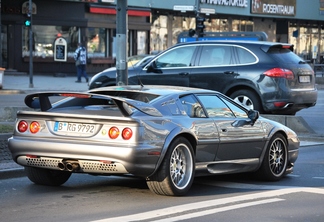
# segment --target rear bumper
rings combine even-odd
[[[160,156],[158,155],[149,155],[149,154],[160,150],[156,147],[145,146],[127,147],[122,147],[117,145],[113,147],[105,144],[91,143],[83,141],[70,143],[52,140],[34,140],[29,138],[12,137],[8,139],[8,147],[11,152],[14,161],[23,166],[43,168],[58,170],[69,170],[67,169],[62,169],[59,164],[65,161],[78,162],[79,166],[75,172],[84,173],[120,174],[130,174],[141,177],[146,177],[153,173]]]
[[[286,96],[282,96],[283,98],[276,100],[278,99],[273,99],[266,101],[265,100],[264,110],[275,114],[293,114],[297,112],[302,109],[311,107],[316,105],[318,94],[318,92],[316,88],[313,90],[292,90],[288,93],[286,93]],[[277,102],[283,102],[284,106],[275,106],[276,101]]]

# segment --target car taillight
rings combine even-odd
[[[121,134],[121,137],[125,140],[129,140],[133,136],[133,132],[132,129],[127,127],[125,128],[120,132],[119,128],[115,126],[114,126],[110,128],[108,132],[108,136],[112,139],[117,139],[120,134]],[[103,135],[107,132],[103,131],[102,132]]]
[[[40,129],[41,128],[39,123],[35,121],[33,121],[30,125],[30,127],[29,128],[31,133],[37,133]]]
[[[122,138],[126,140],[128,140],[132,137],[133,133],[131,129],[129,128],[124,128],[122,132]]]
[[[108,135],[111,139],[115,139],[119,136],[120,132],[118,128],[116,127],[111,127],[109,130]]]
[[[20,133],[26,132],[28,128],[28,123],[25,121],[23,120],[19,122],[17,128]]]
[[[285,78],[290,80],[294,79],[294,75],[292,71],[288,69],[278,68],[275,68],[268,70],[263,74],[269,77],[276,78]]]

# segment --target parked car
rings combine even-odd
[[[154,55],[142,55],[142,57],[138,57],[137,56],[138,60],[133,60],[128,62],[128,67],[141,66],[147,63],[153,58],[156,56]]]
[[[159,54],[149,62],[141,66],[133,67],[129,67],[128,72],[128,85],[139,84],[188,86],[198,88],[209,89],[221,92],[248,108],[257,110],[261,113],[272,114],[284,114],[293,115],[301,109],[311,107],[315,105],[317,100],[317,90],[315,84],[314,72],[310,66],[293,52],[293,45],[289,44],[260,41],[239,41],[222,40],[218,41],[208,41],[181,43],[174,46]],[[91,80],[89,84],[89,90],[100,87],[116,85],[116,72],[111,70],[101,72],[95,75]]]
[[[280,180],[284,175],[291,172],[298,156],[299,140],[295,132],[279,123],[260,117],[258,111],[248,110],[221,93],[209,90],[172,86],[132,86],[119,86],[100,88],[84,92],[45,92],[26,95],[25,104],[36,111],[18,111],[14,134],[7,142],[14,161],[25,167],[28,178],[36,184],[58,186],[66,182],[73,173],[80,173],[106,175],[131,175],[144,178],[151,192],[162,195],[185,195],[191,187],[194,177],[201,175],[228,174],[248,172],[254,172],[261,178],[272,181]],[[57,96],[67,98],[51,104],[50,99]]]
[[[149,60],[155,56],[155,55],[142,54],[140,55],[136,55],[128,57],[128,64],[127,62],[128,67],[137,66],[147,62]]]

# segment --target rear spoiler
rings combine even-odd
[[[24,101],[27,106],[34,109],[39,109],[42,111],[46,111],[52,108],[52,105],[50,101],[49,97],[53,97],[57,96],[62,97],[71,97],[88,99],[90,98],[108,100],[112,100],[116,104],[123,115],[127,117],[131,115],[133,112],[131,108],[132,107],[148,115],[154,116],[161,117],[162,115],[156,108],[149,104],[145,103],[141,101],[135,100],[119,97],[104,95],[100,95],[91,93],[83,92],[42,92],[40,93],[36,93],[30,94],[26,96]]]
[[[264,52],[268,52],[269,50],[269,49],[273,48],[277,48],[280,49],[284,48],[288,49],[293,52],[294,50],[294,46],[293,44],[285,43],[276,43],[278,44],[270,45],[265,44],[261,46],[261,48]]]

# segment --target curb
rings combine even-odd
[[[8,179],[21,177],[25,177],[26,175],[26,174],[23,167],[18,167],[20,168],[16,168],[10,169],[0,170],[0,180],[3,179]]]

